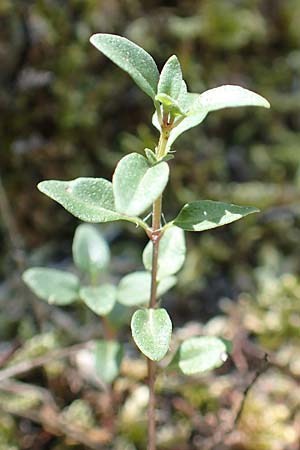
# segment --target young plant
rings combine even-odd
[[[80,278],[69,272],[52,268],[33,267],[23,272],[23,280],[32,291],[41,299],[55,305],[64,306],[80,302],[84,304],[102,319],[103,339],[95,341],[95,364],[97,373],[104,383],[109,384],[115,379],[118,374],[123,352],[122,345],[115,338],[115,332],[111,318],[117,297],[117,287],[106,281],[107,270],[110,260],[110,251],[107,243],[97,228],[89,224],[82,224],[77,227],[74,236],[72,250],[74,263],[81,275]]]
[[[38,184],[39,190],[60,204],[77,218],[87,222],[101,223],[122,220],[131,222],[142,228],[150,240],[143,253],[144,271],[126,275],[117,288],[117,300],[124,305],[137,307],[130,321],[133,339],[140,351],[146,356],[148,364],[149,397],[148,420],[148,450],[155,450],[155,394],[154,389],[157,367],[156,363],[165,357],[169,349],[172,333],[172,323],[168,313],[158,302],[163,293],[176,283],[175,274],[180,270],[185,258],[184,231],[203,231],[227,224],[259,211],[255,208],[205,200],[195,201],[184,205],[176,217],[165,224],[161,222],[163,193],[168,182],[169,168],[167,161],[173,157],[171,150],[177,138],[183,133],[201,123],[209,112],[228,107],[251,106],[270,107],[268,101],[261,96],[242,87],[228,85],[211,89],[201,94],[190,93],[183,78],[179,61],[175,55],[169,57],[160,74],[153,58],[144,50],[132,42],[120,36],[107,34],[96,34],[91,37],[91,43],[118,66],[129,74],[139,87],[152,99],[155,110],[152,121],[160,135],[157,145],[152,149],[144,149],[145,156],[134,152],[121,159],[117,165],[111,182],[102,178],[80,178],[70,181],[44,181]],[[226,358],[227,346],[221,338],[203,336],[190,338],[181,344],[171,364],[178,367],[183,373],[189,375],[203,372],[220,366]],[[152,207],[152,221],[150,225],[142,217]],[[77,283],[73,279],[68,281],[72,286]]]

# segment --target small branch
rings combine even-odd
[[[89,348],[93,342],[91,341],[84,343],[76,344],[72,346],[62,349],[55,350],[48,353],[35,359],[27,361],[23,361],[0,371],[0,382],[9,378],[17,376],[27,372],[33,369],[51,362],[57,359],[68,357],[73,354],[85,348]]]
[[[157,277],[158,267],[159,245],[160,239],[162,235],[161,225],[162,205],[162,195],[153,203],[152,228],[150,238],[153,244],[152,255],[151,286],[151,290],[149,304],[149,308],[155,308],[157,300]],[[155,395],[156,365],[152,360],[147,359],[148,371],[149,398],[148,415],[148,450],[156,450],[156,430],[155,407],[156,400]],[[167,149],[167,144],[169,133],[165,131],[163,126],[156,152],[156,155],[158,159],[165,156]]]
[[[251,389],[255,384],[259,378],[269,367],[269,358],[267,353],[265,353],[263,363],[261,367],[256,373],[253,379],[248,386],[244,389],[243,396],[241,403],[235,418],[234,421],[234,426],[238,425],[242,416],[244,408],[248,395],[248,394]]]

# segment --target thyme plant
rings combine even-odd
[[[28,285],[38,293],[37,287],[48,285],[47,301],[56,302],[51,292],[59,285],[62,291],[62,304],[67,304],[79,297],[98,314],[104,316],[115,301],[135,309],[131,321],[132,338],[140,351],[147,359],[149,391],[148,424],[148,450],[155,450],[155,384],[157,365],[168,353],[172,336],[172,322],[167,310],[161,307],[159,301],[162,295],[176,283],[176,274],[183,265],[185,254],[184,231],[199,232],[228,224],[258,211],[255,207],[240,206],[209,200],[194,201],[183,206],[176,217],[162,225],[162,199],[169,177],[169,160],[175,157],[171,151],[176,140],[181,134],[201,123],[210,112],[228,107],[251,106],[270,107],[268,101],[261,96],[239,86],[227,85],[208,90],[201,94],[188,92],[177,57],[173,55],[167,60],[160,73],[153,58],[141,47],[121,36],[101,33],[93,35],[90,40],[95,47],[118,66],[129,74],[142,91],[151,98],[154,108],[152,123],[159,133],[157,145],[153,149],[144,148],[144,154],[132,153],[125,156],[117,164],[112,181],[101,178],[79,178],[69,181],[46,180],[38,184],[38,189],[61,205],[76,217],[85,222],[98,223],[118,221],[128,221],[140,227],[150,239],[143,253],[144,270],[126,275],[120,282],[117,288],[111,287],[104,289],[95,285],[97,281],[92,270],[90,282],[95,284],[79,290],[79,283],[71,276],[54,278],[41,276],[41,271],[30,269],[25,273],[24,278]],[[216,337],[201,336],[188,339],[181,344],[171,363],[185,374],[190,375],[203,372],[220,366],[226,358],[227,346],[223,340]],[[102,347],[102,356],[106,355],[105,364],[100,366],[105,374],[104,366],[117,358],[118,346],[108,352]],[[84,261],[84,250],[80,249],[77,265],[86,268],[91,262],[91,255]],[[95,240],[95,257],[103,251],[103,246]],[[152,208],[152,220],[150,225],[143,217]],[[112,381],[116,373],[108,377],[107,381]]]

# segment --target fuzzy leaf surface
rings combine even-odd
[[[81,224],[76,229],[73,241],[72,247],[73,259],[76,266],[84,273],[88,274],[93,278],[98,275],[101,271],[107,267],[110,259],[110,254],[109,247],[99,231],[93,225],[87,224]]]
[[[188,339],[181,344],[178,356],[178,365],[182,372],[187,375],[192,375],[205,372],[219,367],[227,360],[227,356],[226,346],[222,340],[212,336],[205,337],[195,337]]]
[[[118,376],[121,363],[123,355],[123,349],[122,345],[118,342],[114,341],[109,341],[99,340],[96,341],[95,356],[95,363],[96,371],[100,379],[104,382],[108,384],[114,381],[114,379]]]
[[[158,84],[157,93],[160,94],[165,94],[171,97],[176,100],[179,96],[181,88],[182,80],[182,73],[180,64],[177,57],[174,55],[168,59],[163,68],[161,72]]]
[[[80,297],[84,302],[92,311],[101,316],[105,316],[111,312],[115,304],[116,300],[116,286],[109,284],[105,284],[100,286],[85,286],[80,289]]]
[[[24,271],[22,278],[26,285],[41,299],[46,301],[50,304],[63,305],[68,305],[79,299],[79,281],[77,277],[71,273],[50,268],[34,267]]]
[[[95,34],[90,38],[90,42],[100,51],[120,68],[127,72],[139,87],[148,95],[154,100],[159,79],[159,73],[155,62],[151,55],[147,53],[144,49],[126,38],[117,35],[98,33],[100,34]]]
[[[187,231],[203,231],[225,225],[238,220],[250,214],[260,212],[257,208],[245,206],[241,206],[208,200],[201,201],[197,201],[186,204],[175,219],[173,223],[177,226]]]
[[[210,89],[199,95],[199,99],[198,102],[194,104],[194,111],[205,109],[207,113],[213,111],[229,107],[254,106],[270,108],[270,104],[265,98],[258,94],[254,92],[239,86],[233,85],[226,85],[211,89]]]
[[[138,305],[142,305],[148,303],[150,298],[151,282],[151,273],[144,271],[138,271],[127,275],[121,279],[117,289],[117,301],[122,304],[129,307]],[[160,297],[175,285],[177,280],[175,276],[168,276],[160,281],[158,285],[157,292],[157,296]]]
[[[162,162],[152,166],[144,156],[136,153],[131,153],[120,160],[116,168],[113,178],[113,190],[116,208],[119,213],[131,216],[137,216],[146,211],[163,191],[168,181],[169,173],[168,163]]]
[[[50,180],[44,181],[38,184],[38,189],[45,194],[63,206],[65,209],[76,217],[86,222],[92,222],[96,223],[113,221],[126,219],[116,212],[114,202],[112,184],[107,180],[100,178],[85,178],[81,177],[70,181],[64,181]]]
[[[159,361],[164,358],[169,348],[172,332],[172,323],[170,317],[165,309],[149,309],[145,310],[137,310],[133,315],[131,322],[132,335],[136,344],[142,353],[150,359],[154,361]]]
[[[165,231],[160,241],[159,245],[158,268],[158,280],[161,280],[166,277],[177,273],[183,265],[185,260],[186,249],[184,231],[180,228],[173,226]],[[143,251],[143,262],[146,270],[151,271],[152,269],[152,249],[153,245],[150,240]]]

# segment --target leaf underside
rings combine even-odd
[[[137,310],[133,315],[131,323],[132,336],[136,344],[142,353],[150,359],[154,361],[159,361],[164,358],[164,357],[168,351],[172,332],[172,323],[170,317],[165,309],[148,309],[146,310]]]

